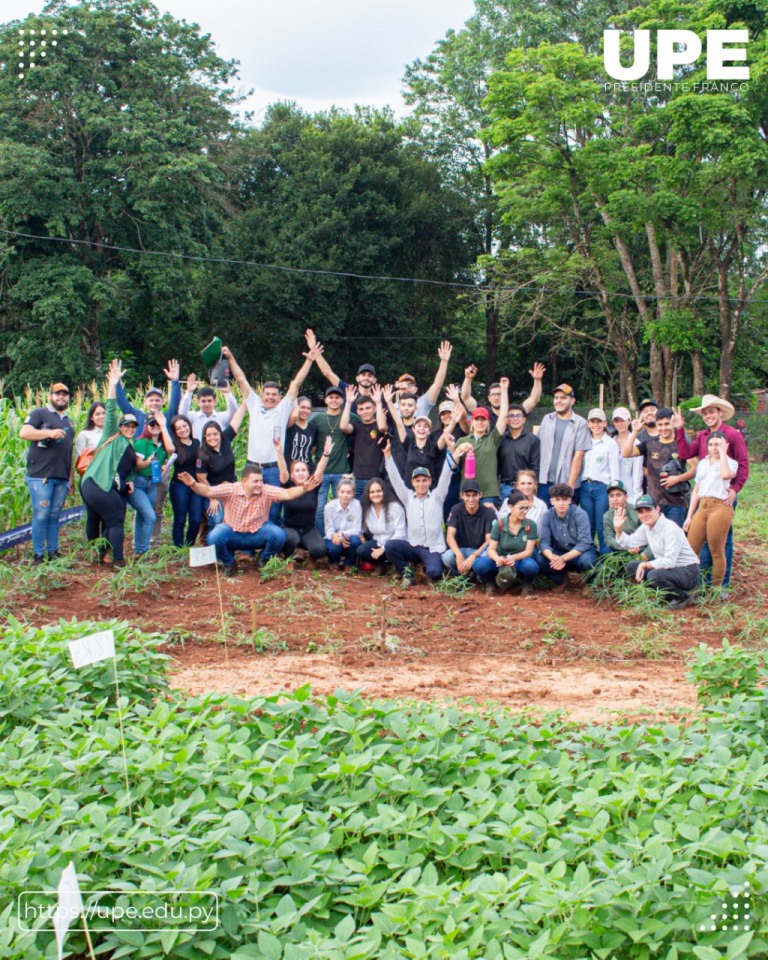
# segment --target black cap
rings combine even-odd
[[[635,506],[636,510],[645,509],[651,509],[658,506],[657,501],[651,495],[642,495],[636,502]]]
[[[326,389],[324,396],[327,397],[333,394],[337,394],[343,398],[344,396],[343,392],[339,386],[331,386]]]
[[[461,487],[461,492],[474,492],[479,493],[481,492],[481,488],[478,482],[470,479],[464,482]]]
[[[365,372],[369,372],[375,376],[376,376],[376,371],[374,366],[366,363],[361,365],[358,369],[357,374],[359,375]]]
[[[658,404],[656,400],[651,397],[642,399],[637,410],[641,411],[648,406],[655,406],[658,410]]]

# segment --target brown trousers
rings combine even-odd
[[[689,543],[696,554],[700,555],[704,542],[708,542],[713,563],[712,582],[713,586],[722,586],[726,570],[725,545],[728,532],[733,522],[734,510],[722,500],[714,497],[703,497],[699,502],[697,510],[692,519],[688,534]]]

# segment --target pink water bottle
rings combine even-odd
[[[475,479],[476,473],[476,459],[474,449],[470,448],[465,457],[464,479]]]

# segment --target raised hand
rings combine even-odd
[[[643,428],[644,424],[640,418],[633,418],[631,426],[631,433],[636,434]]]
[[[469,380],[473,380],[477,375],[478,369],[474,364],[472,364],[465,368],[464,372],[465,378]]]
[[[302,354],[306,359],[315,362],[319,356],[321,356],[324,350],[323,345],[317,342],[307,351]]]
[[[318,343],[317,337],[311,328],[307,328],[305,332],[305,338],[307,345],[310,350]]]
[[[163,371],[167,379],[173,381],[179,380],[180,372],[180,365],[178,359],[172,359],[168,361],[167,366]]]
[[[455,404],[460,402],[460,395],[458,386],[455,384],[450,384],[445,390],[446,395],[448,399],[454,402]]]
[[[625,506],[618,506],[615,511],[613,521],[616,534],[621,534],[625,523],[627,514]]]
[[[223,346],[221,352],[222,356],[226,358],[227,359],[231,359],[232,355],[230,350],[228,346]]]
[[[394,388],[392,384],[385,384],[382,389],[382,394],[386,403],[389,405],[393,402],[394,394]]]
[[[193,393],[197,385],[197,379],[195,373],[192,372],[188,374],[187,381],[187,393]]]
[[[346,393],[346,403],[351,405],[358,396],[358,389],[353,385],[351,384],[347,386],[345,393]]]
[[[166,426],[167,421],[165,415],[159,409],[154,415],[156,421],[162,428]]]
[[[501,387],[502,391],[508,391],[509,386],[510,382],[508,377],[502,377],[499,382]]]
[[[381,405],[382,395],[382,387],[378,384],[374,384],[371,388],[371,396],[377,406]]]
[[[452,351],[452,344],[448,341],[443,341],[437,351],[440,360],[447,363],[450,359]]]
[[[546,366],[539,362],[535,362],[532,370],[529,370],[529,375],[535,380],[542,380],[543,377],[546,371]]]
[[[108,383],[116,387],[123,375],[121,360],[114,358],[111,362],[107,372]]]
[[[675,411],[673,407],[673,415],[671,419],[671,423],[674,429],[683,429],[685,424],[684,423],[684,419],[681,412],[681,408],[679,407]]]

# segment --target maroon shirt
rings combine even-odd
[[[738,462],[738,470],[730,485],[737,494],[747,481],[749,474],[749,464],[747,447],[742,433],[738,430],[723,423],[719,430],[725,437],[727,441],[727,454]],[[678,428],[675,432],[675,436],[678,454],[681,458],[690,459],[696,457],[701,460],[707,457],[707,442],[712,431],[708,429],[698,433],[693,441],[688,441],[684,428]]]

